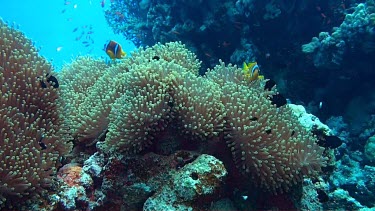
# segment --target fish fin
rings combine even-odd
[[[112,59],[115,59],[115,55],[111,50],[107,50],[106,52],[108,56]]]
[[[243,62],[243,70],[246,71],[249,69],[249,68],[246,63],[247,62]]]

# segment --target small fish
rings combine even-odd
[[[74,28],[72,32],[76,32],[78,29],[78,27]]]
[[[92,44],[89,43],[84,46],[84,47],[88,47]]]
[[[102,0],[101,3],[101,7],[104,8],[105,4],[105,0]]]
[[[293,137],[295,133],[294,129],[291,134],[291,137]]]
[[[325,191],[318,189],[317,188],[318,198],[320,203],[324,203],[328,201],[329,201],[329,197],[327,193]]]
[[[43,150],[47,149],[47,145],[44,143],[42,141],[43,138],[42,137],[40,141],[38,141],[38,143],[42,150]]]
[[[58,52],[61,51],[63,47],[60,46],[56,48],[57,53]]]
[[[170,32],[176,35],[181,35],[181,33],[175,30],[174,30],[170,31]]]
[[[87,41],[83,41],[82,44],[88,44],[88,42]]]
[[[67,12],[66,11],[66,9],[64,9],[60,12],[63,13]]]
[[[329,148],[333,149],[337,148],[342,145],[343,142],[339,137],[331,135],[326,135],[322,130],[318,130],[316,129],[312,131],[313,134],[317,136],[318,139],[317,144],[320,146],[325,148]]]
[[[47,83],[48,83],[54,87],[54,88],[58,88],[59,87],[59,83],[56,77],[53,76],[49,74],[46,74]],[[40,80],[41,87],[43,88],[47,88],[47,87],[46,83],[42,80]]]
[[[271,96],[270,99],[272,104],[276,105],[277,109],[278,108],[287,104],[287,100],[286,99],[282,94],[278,93],[276,94]]]
[[[260,75],[260,69],[256,62],[251,62],[247,64],[244,61],[243,66],[243,72],[246,80],[250,81],[254,81],[259,79],[262,80],[264,79],[264,76],[262,75]]]
[[[225,48],[230,46],[232,44],[229,42],[226,41],[222,42],[221,46],[223,46]]]
[[[269,91],[273,90],[272,89],[276,84],[277,83],[273,80],[271,79],[268,79],[265,84],[264,89],[264,90]]]
[[[210,53],[206,52],[205,51],[205,56],[211,58],[212,56]]]
[[[323,137],[318,141],[318,145],[323,147],[328,148],[334,149],[337,148],[342,145],[343,141],[339,138],[336,136],[329,136],[323,135]]]
[[[111,40],[107,42],[108,43],[104,45],[104,50],[109,57],[113,60],[117,59],[121,59],[122,57],[126,56],[126,54],[122,49],[121,45],[116,42],[112,40]]]
[[[270,100],[272,104],[276,105],[277,109],[278,108],[287,104],[288,102],[287,100],[282,94],[278,93],[269,97],[269,101]],[[276,86],[276,82],[275,81],[271,79],[267,79],[266,84],[265,82],[264,90],[266,91],[270,91]],[[292,134],[293,137],[294,133],[294,131]]]

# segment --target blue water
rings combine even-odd
[[[106,1],[103,8],[100,0],[28,0],[12,0],[1,4],[0,9],[0,17],[5,21],[19,28],[29,38],[35,42],[35,46],[40,49],[40,54],[52,62],[56,70],[59,70],[63,64],[71,62],[72,59],[80,55],[91,55],[95,57],[108,57],[103,50],[104,43],[108,40],[115,40],[120,43],[126,52],[132,51],[135,48],[133,43],[118,35],[114,34],[112,30],[107,24],[104,15],[104,11],[109,5],[109,1]]]

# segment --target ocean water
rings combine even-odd
[[[122,45],[125,52],[131,52],[135,47],[131,41],[126,40],[124,37],[113,33],[113,31],[108,25],[104,17],[104,10],[109,8],[109,0],[102,6],[101,0],[71,0],[67,1],[61,0],[52,1],[44,0],[14,0],[1,2],[0,13],[0,17],[6,22],[15,27],[20,29],[29,38],[34,42],[36,47],[40,49],[40,54],[52,62],[56,70],[59,70],[63,64],[69,63],[75,58],[80,55],[90,55],[94,57],[99,57],[108,58],[103,50],[103,46],[109,40],[115,40]]]

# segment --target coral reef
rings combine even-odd
[[[349,156],[345,154],[335,165],[335,171],[330,175],[324,175],[316,179],[304,179],[301,192],[295,203],[298,208],[302,210],[370,210],[374,209],[374,193],[373,189],[374,185],[374,178],[373,174],[375,170],[373,166],[366,165],[363,167],[359,166],[361,161],[357,161]]]
[[[289,56],[293,49],[297,50],[295,42],[302,43],[302,35],[311,36],[319,32],[323,28],[327,28],[338,23],[344,12],[340,5],[344,3],[340,0],[311,2],[307,1],[293,1],[275,0],[268,2],[257,0],[225,0],[219,4],[215,1],[142,1],[138,0],[128,1],[114,0],[105,15],[108,22],[115,32],[123,35],[138,46],[153,45],[158,42],[165,43],[172,41],[182,41],[194,51],[203,62],[202,72],[208,67],[213,68],[219,58],[226,62],[230,62],[239,65],[245,60],[249,62],[255,59],[260,60],[269,59],[265,54],[270,53],[274,56],[272,63],[284,63],[283,59],[293,60],[284,56],[285,49],[290,49]],[[291,57],[298,57],[297,52]],[[346,5],[352,2],[346,0]],[[277,42],[281,38],[284,42]],[[280,38],[275,40],[275,35]]]
[[[37,51],[29,40],[19,31],[6,25],[1,19],[0,22],[0,47],[1,51],[0,58],[0,84],[1,88],[0,101],[0,148],[0,205],[12,206],[11,200],[18,197],[34,196],[41,193],[42,189],[50,185],[54,174],[62,156],[70,151],[69,135],[64,120],[61,115],[63,109],[58,101],[58,82],[52,71],[52,67],[43,57],[39,56]],[[10,200],[5,202],[5,198]]]
[[[169,186],[172,179],[178,175],[191,175],[190,168],[183,169],[184,165],[191,163],[199,156],[187,151],[177,151],[168,156],[159,155],[154,153],[147,153],[143,155],[127,156],[113,156],[107,157],[100,153],[96,153],[86,160],[83,167],[84,171],[91,176],[96,184],[95,193],[103,193],[105,197],[101,198],[101,204],[97,203],[99,206],[112,207],[116,209],[142,210],[145,201],[150,197],[161,194],[156,192],[164,186]],[[198,197],[192,201],[196,202],[201,199]],[[97,202],[96,196],[92,199]],[[186,188],[193,188],[193,186],[189,186]]]
[[[365,155],[368,160],[372,162],[374,162],[375,160],[375,136],[373,136],[368,139],[364,148]]]
[[[370,79],[374,77],[372,59],[375,55],[374,46],[374,0],[345,0],[290,1],[280,0],[265,1],[257,0],[225,0],[219,4],[214,1],[189,1],[161,0],[157,1],[139,0],[128,1],[114,0],[105,15],[108,22],[115,32],[123,35],[138,46],[151,46],[158,42],[165,43],[172,41],[182,41],[203,62],[199,73],[203,75],[208,68],[213,68],[220,58],[226,63],[241,65],[245,62],[257,61],[263,74],[267,77],[276,81],[280,92],[298,104],[309,105],[315,105],[313,110],[307,110],[323,120],[327,119],[332,115],[338,116],[342,114],[347,122],[352,122],[343,113],[351,113],[347,108],[351,103],[350,99],[360,96],[369,97],[374,92]],[[347,83],[351,83],[355,90],[348,89]],[[300,47],[312,39],[312,43]],[[363,111],[364,116],[372,113]],[[319,109],[319,104],[323,102],[323,107]],[[357,127],[358,121],[352,123]],[[360,107],[364,106],[363,102]]]
[[[345,155],[342,159],[337,162],[337,170],[334,172],[329,181],[331,186],[330,191],[332,192],[329,194],[331,199],[326,205],[328,210],[334,207],[347,207],[347,209],[371,208],[375,207],[374,181],[374,175],[375,167],[367,165],[361,168],[360,160],[353,155],[351,156]]]
[[[234,1],[227,1],[221,5],[212,0],[210,1],[184,1],[181,6],[177,3],[146,1],[128,1],[130,2],[114,1],[111,5],[111,9],[106,12],[106,17],[108,22],[112,27],[116,33],[122,34],[138,46],[142,46],[153,45],[158,42],[165,43],[172,41],[182,41],[195,50],[193,51],[198,55],[200,59],[213,64],[217,58],[223,58],[226,62],[232,52],[235,40],[231,35],[238,34],[239,30],[228,24],[228,20],[233,21],[237,21],[235,17],[237,13]],[[222,52],[227,54],[226,57],[220,56],[215,53],[221,48]],[[202,39],[206,40],[207,37],[211,37],[212,41],[204,43],[198,41]],[[226,32],[220,30],[223,24],[228,25]],[[221,32],[221,37],[218,41],[216,36],[211,36],[218,33]],[[194,14],[190,13],[193,9]]]
[[[139,209],[144,206],[148,209],[153,209],[151,205],[171,192],[172,187],[181,206],[197,206],[197,209],[208,208],[211,202],[219,199],[225,176],[236,178],[236,171],[242,172],[240,178],[245,179],[244,188],[249,189],[255,185],[257,191],[272,194],[292,191],[294,186],[300,184],[303,177],[315,177],[326,164],[327,158],[323,154],[324,148],[317,145],[317,140],[308,126],[303,126],[290,105],[276,106],[269,99],[277,92],[276,88],[265,89],[266,80],[261,79],[250,82],[244,78],[242,70],[236,66],[222,62],[202,77],[197,74],[201,63],[182,43],[174,42],[140,49],[129,57],[120,62],[108,65],[102,61],[82,56],[69,65],[65,66],[59,74],[59,87],[61,95],[61,104],[48,107],[48,112],[54,111],[54,116],[44,117],[56,125],[40,129],[43,133],[28,141],[41,148],[36,155],[49,156],[43,153],[64,145],[64,151],[57,151],[52,158],[45,157],[56,166],[51,166],[47,174],[56,172],[57,158],[68,152],[69,147],[64,130],[63,123],[70,127],[74,145],[74,156],[90,154],[89,149],[96,145],[95,153],[83,163],[82,159],[74,158],[57,172],[57,183],[51,193],[46,193],[44,199],[33,205],[31,210],[50,209],[78,209],[93,210],[104,207],[132,209]],[[49,94],[55,93],[53,100],[57,100],[58,96],[56,82],[49,83],[50,78],[38,79],[41,73],[34,76],[36,85],[30,87]],[[66,115],[64,123],[59,117],[58,113]],[[218,154],[217,158],[203,154]],[[226,149],[228,153],[216,153]],[[39,97],[38,103],[46,102]],[[50,147],[50,141],[55,141],[54,145]],[[299,117],[304,112],[300,108]],[[178,206],[169,204],[164,200],[167,206]],[[189,197],[183,200],[180,196]],[[13,77],[7,76],[4,80]]]
[[[196,160],[180,169],[171,179],[171,181],[166,183],[160,190],[151,197],[147,199],[142,210],[148,211],[155,210],[191,210],[199,204],[194,203],[199,197],[199,201],[203,201],[218,191],[221,183],[223,183],[227,172],[222,162],[212,156],[206,155],[200,155]]]
[[[375,36],[375,4],[373,0],[367,0],[366,3],[361,3],[356,6],[351,14],[347,14],[342,24],[338,27],[334,28],[332,33],[325,32],[321,32],[318,37],[314,37],[311,42],[302,46],[302,51],[305,53],[314,55],[313,56],[314,65],[318,67],[325,67],[330,68],[341,65],[344,58],[344,54],[351,49],[361,50],[368,53],[375,51],[373,40]]]
[[[324,149],[315,143],[316,139],[307,128],[302,127],[288,105],[278,108],[268,99],[272,93],[276,93],[275,89],[268,91],[264,90],[265,81],[260,80],[252,82],[245,80],[241,69],[222,63],[208,72],[206,77],[197,76],[200,62],[181,43],[169,43],[165,45],[158,44],[145,50],[140,50],[121,63],[110,67],[109,74],[103,74],[90,89],[84,102],[92,101],[84,104],[82,110],[91,110],[90,106],[98,107],[92,99],[91,95],[96,96],[96,103],[100,97],[96,91],[90,93],[91,90],[103,90],[103,81],[107,87],[105,99],[111,99],[105,104],[106,108],[94,114],[109,122],[93,130],[87,137],[93,137],[98,136],[97,130],[107,131],[98,144],[99,151],[106,153],[120,153],[129,155],[143,151],[168,139],[172,142],[177,142],[179,147],[197,147],[202,144],[225,140],[232,151],[234,161],[240,170],[262,188],[275,193],[285,191],[290,187],[300,181],[303,175],[313,175],[320,171],[320,167],[325,165],[326,160],[322,155]],[[167,50],[172,47],[177,50]],[[80,114],[73,114],[79,118]]]
[[[319,211],[320,210],[324,210],[322,204],[319,199],[319,193],[318,195],[319,186],[321,186],[320,183],[315,184],[310,180],[312,179],[304,179],[303,183],[301,200],[297,200],[298,208],[302,210],[315,210]]]
[[[79,57],[57,74],[22,33],[0,21],[0,83],[1,89],[0,102],[0,210],[143,210],[183,209],[190,210],[292,210],[371,210],[375,208],[374,178],[375,102],[373,82],[374,74],[374,48],[375,4],[373,0],[260,1],[256,0],[194,1],[156,0],[112,0],[105,15],[112,28],[139,46],[143,46],[126,58],[109,62],[89,57]],[[266,88],[271,80],[245,80],[240,64],[257,61],[263,76],[275,80],[278,87]],[[280,92],[289,98],[286,105],[275,105],[271,99]]]

